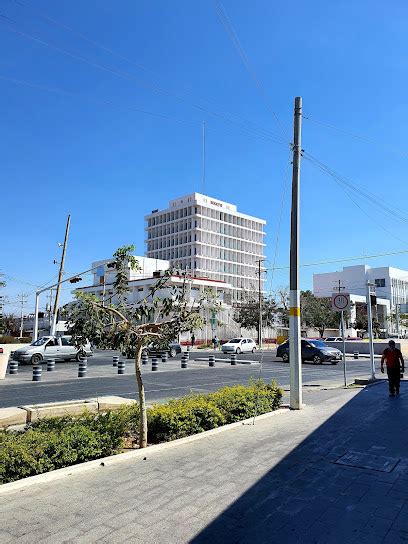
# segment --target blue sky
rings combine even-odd
[[[277,229],[282,208],[282,219],[276,264],[288,264],[289,214],[289,191],[281,207],[292,127],[293,98],[302,95],[305,115],[344,130],[346,134],[304,119],[303,149],[375,197],[400,210],[398,222],[357,192],[347,196],[342,187],[307,160],[302,161],[302,210],[301,259],[302,263],[408,249],[408,233],[405,212],[408,190],[405,173],[408,157],[404,139],[408,117],[406,102],[407,70],[406,1],[395,0],[391,3],[363,0],[289,2],[262,0],[223,0],[223,5],[267,97],[262,94],[244,66],[219,19],[213,0],[146,0],[114,2],[110,0],[20,0],[3,0],[0,5],[0,46],[3,53],[0,67],[1,202],[0,270],[9,276],[5,293],[12,302],[7,309],[15,311],[17,293],[29,293],[29,310],[32,306],[34,285],[45,283],[58,273],[52,259],[59,259],[58,241],[62,241],[67,213],[73,215],[65,270],[72,272],[88,268],[92,260],[109,257],[120,244],[135,243],[138,255],[144,252],[144,215],[153,209],[165,207],[169,199],[203,188],[201,180],[201,122],[207,124],[206,194],[238,204],[240,211],[267,219],[268,264],[273,263]],[[408,268],[408,254],[369,260],[369,264]],[[313,271],[335,270],[341,263],[301,269],[302,288],[310,287]],[[286,271],[275,271],[273,287],[288,284]],[[373,142],[352,137],[349,133],[365,136]],[[97,47],[81,36],[106,48]]]

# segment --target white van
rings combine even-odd
[[[69,361],[74,359],[78,361],[81,356],[92,356],[92,349],[88,340],[84,345],[79,348],[74,345],[70,336],[44,336],[27,346],[22,347],[16,350],[13,355],[13,359],[21,363],[41,364],[44,361],[54,359],[57,361]]]

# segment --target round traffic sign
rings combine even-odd
[[[333,296],[333,305],[336,309],[340,310],[344,310],[348,307],[349,303],[349,298],[348,296],[341,293],[340,293]]]

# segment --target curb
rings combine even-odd
[[[253,423],[254,417],[229,424],[197,434],[168,442],[150,446],[146,448],[131,451],[89,461],[79,464],[32,476],[13,482],[0,485],[0,495],[4,495],[10,492],[19,491],[31,486],[50,482],[62,479],[71,476],[87,472],[101,467],[112,466],[123,461],[138,459],[146,460],[150,454],[160,453],[160,452],[203,439],[213,435],[239,427]],[[286,404],[281,407],[282,408],[255,417],[255,421],[265,419],[277,415],[291,412]]]

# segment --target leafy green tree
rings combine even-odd
[[[301,292],[300,300],[301,308],[301,320],[304,325],[318,330],[321,338],[324,334],[324,331],[328,328],[339,326],[340,314],[332,310],[331,298],[321,298],[314,296],[310,290]]]
[[[241,327],[250,329],[253,328],[258,328],[259,324],[259,301],[255,296],[248,295],[247,300],[241,303],[235,313],[234,319],[239,323]],[[278,313],[277,305],[273,298],[264,298],[262,302],[262,322],[264,326],[272,326],[275,324]]]
[[[13,336],[17,336],[19,333],[16,316],[13,314],[3,314],[0,318],[0,334],[10,335]]]
[[[119,248],[114,254],[112,265],[116,273],[113,285],[113,293],[104,303],[96,295],[77,292],[75,302],[68,306],[67,315],[70,331],[77,345],[81,346],[86,338],[99,347],[135,353],[135,369],[139,400],[140,412],[139,447],[147,447],[147,417],[144,387],[141,370],[141,356],[143,349],[152,342],[165,345],[174,340],[180,333],[201,328],[203,323],[199,313],[202,300],[194,303],[187,299],[187,281],[180,287],[172,287],[169,297],[163,298],[157,296],[159,291],[168,285],[171,271],[167,271],[150,289],[149,295],[137,303],[129,303],[128,269],[137,270],[140,266],[132,253],[135,248],[131,245]]]

